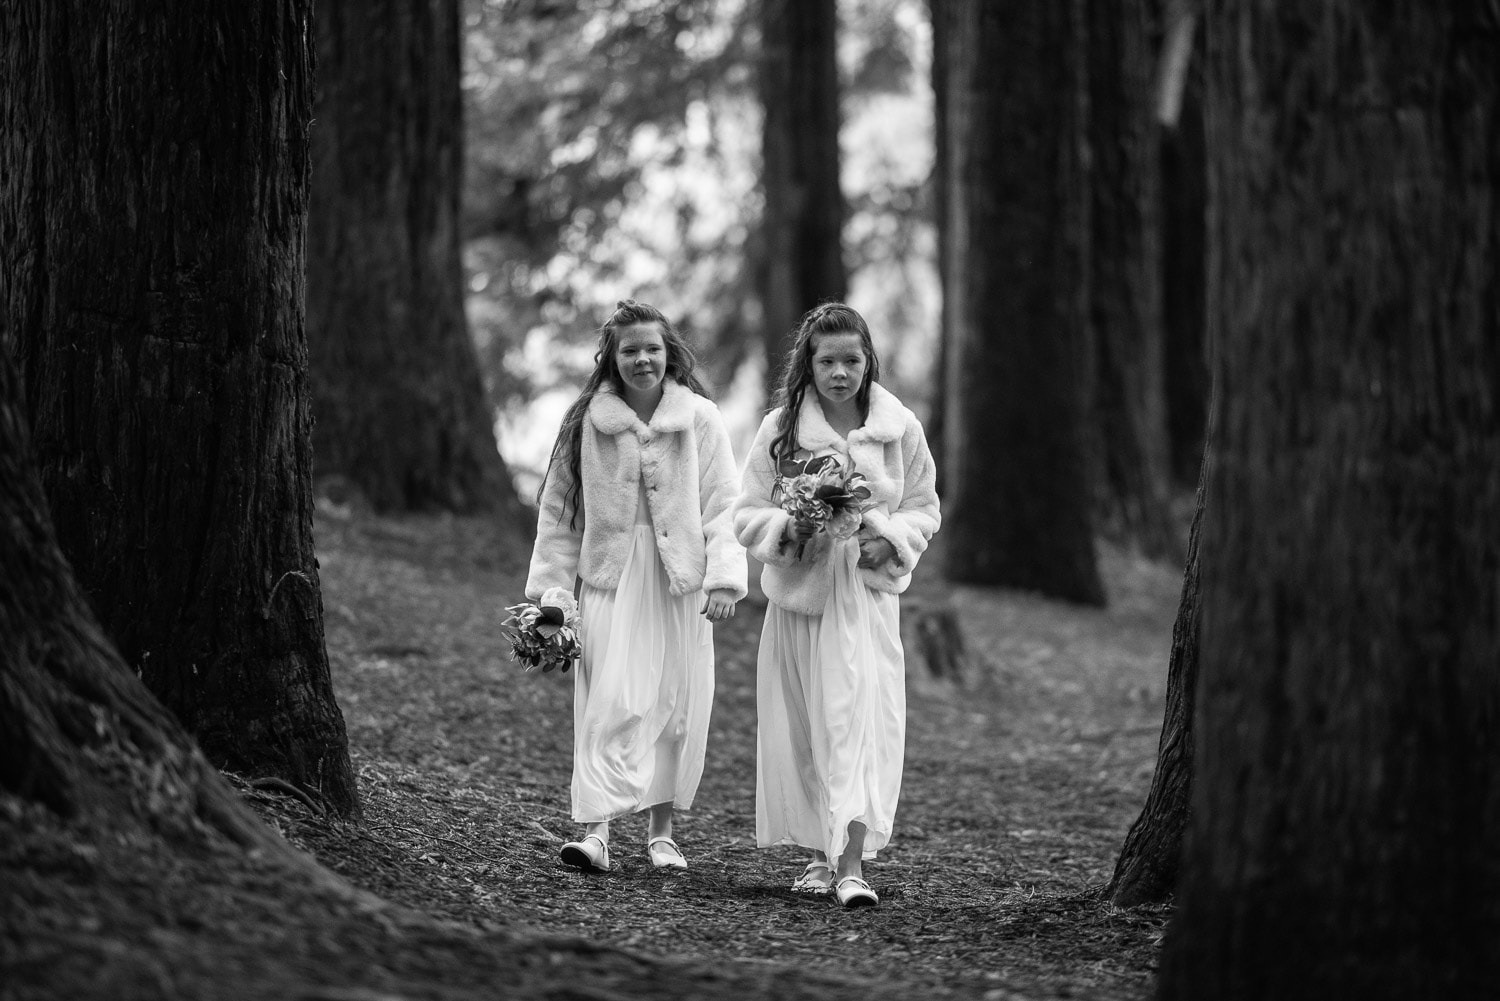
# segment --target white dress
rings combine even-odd
[[[691,805],[701,778],[714,688],[714,650],[711,624],[701,615],[702,591],[673,597],[658,552],[649,510],[641,488],[632,545],[614,590],[582,585],[580,602],[582,658],[575,675],[574,767],[571,787],[573,820],[584,823],[612,820],[667,801],[682,809]]]
[[[857,537],[834,543],[829,553],[834,573],[832,591],[821,615],[802,615],[770,603],[763,631],[758,663],[757,843],[761,847],[790,843],[821,851],[836,860],[847,846],[849,823],[856,820],[866,824],[865,858],[889,843],[901,787],[906,713],[904,659],[899,630],[898,595],[870,590],[854,570],[860,554]]]

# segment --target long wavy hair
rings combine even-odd
[[[808,389],[814,382],[812,361],[816,348],[816,337],[827,334],[852,333],[859,335],[867,364],[864,376],[855,397],[862,415],[868,415],[871,384],[879,380],[879,361],[868,326],[863,318],[856,310],[841,302],[825,302],[808,311],[802,318],[796,330],[794,343],[785,360],[775,396],[775,405],[781,406],[776,435],[769,448],[773,464],[797,451],[801,405]]]
[[[589,404],[607,381],[622,398],[625,394],[625,382],[615,360],[620,330],[638,324],[657,324],[667,353],[664,380],[672,379],[701,396],[709,395],[695,374],[696,358],[683,337],[657,307],[632,299],[621,300],[600,328],[594,368],[577,399],[566,411],[537,498],[539,508],[548,477],[560,474],[567,478],[562,512],[569,512],[569,528],[576,528],[578,515],[583,506],[581,460],[581,446],[583,427]]]

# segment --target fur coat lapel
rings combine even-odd
[[[674,379],[668,378],[664,381],[663,395],[649,423],[642,422],[630,405],[621,397],[609,383],[602,384],[587,408],[589,420],[598,431],[607,435],[614,435],[629,430],[634,431],[638,437],[645,437],[645,431],[661,433],[681,431],[691,426],[694,413],[692,405],[694,393]]]
[[[847,440],[851,446],[865,441],[882,443],[900,440],[906,428],[907,411],[897,398],[878,383],[872,383],[870,387],[869,408],[864,425],[851,432]],[[834,448],[843,440],[827,422],[817,392],[810,387],[802,401],[799,413],[798,430],[798,445],[815,453]]]

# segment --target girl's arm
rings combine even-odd
[[[747,594],[747,569],[745,553],[735,536],[733,525],[733,506],[739,492],[732,448],[727,430],[716,406],[704,411],[707,418],[698,422],[699,478],[700,505],[706,553],[704,591],[726,590],[732,592],[734,602]]]
[[[886,572],[898,577],[911,572],[941,522],[939,500],[935,489],[936,466],[920,424],[915,418],[909,418],[907,428],[902,440],[902,450],[907,459],[904,477],[904,492],[897,509],[888,515],[877,508],[866,512],[864,516],[864,526],[881,538],[885,539],[896,549],[894,558],[882,565]]]
[[[796,563],[796,547],[785,543],[790,531],[790,516],[770,499],[776,480],[776,472],[769,453],[769,446],[775,435],[777,418],[775,412],[764,419],[758,431],[745,465],[740,496],[734,508],[734,529],[739,541],[752,555],[766,565],[791,566]]]
[[[536,536],[525,591],[527,598],[533,601],[539,600],[544,592],[551,587],[562,587],[571,593],[574,589],[581,549],[585,511],[578,512],[576,529],[569,526],[570,510],[565,510],[564,499],[571,477],[564,463],[558,462],[549,469],[541,499]]]

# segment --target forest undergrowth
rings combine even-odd
[[[964,678],[938,681],[910,665],[905,783],[893,844],[865,869],[882,905],[857,912],[788,890],[806,857],[793,848],[754,848],[755,653],[764,603],[747,598],[732,621],[716,626],[717,692],[703,782],[693,809],[679,814],[675,835],[691,863],[683,874],[653,871],[645,854],[643,817],[613,826],[613,872],[589,876],[561,865],[556,850],[580,830],[569,818],[572,677],[524,672],[509,660],[498,627],[505,604],[521,599],[525,562],[501,554],[494,525],[453,517],[379,518],[325,505],[316,522],[327,641],[365,811],[358,824],[326,817],[315,798],[279,784],[232,779],[267,821],[366,895],[335,896],[222,846],[182,852],[128,831],[89,843],[37,808],[0,798],[1,998],[302,998],[308,1001],[391,1001],[402,998],[821,998],[1141,999],[1149,995],[1167,908],[1116,909],[1100,897],[1125,831],[1142,804],[1153,767],[1180,570],[1101,545],[1109,608],[1083,609],[1012,591],[959,588],[951,592],[970,652]]]

